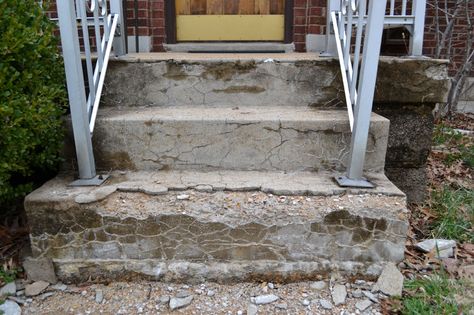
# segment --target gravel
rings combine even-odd
[[[327,287],[319,291],[314,288],[314,282],[301,282],[282,284],[275,281],[270,282],[275,286],[271,289],[272,294],[266,294],[270,287],[265,283],[240,283],[224,285],[215,283],[189,284],[182,284],[140,281],[135,282],[112,282],[107,285],[90,283],[79,286],[69,285],[64,291],[52,290],[54,294],[43,300],[38,296],[33,297],[22,306],[22,314],[162,314],[169,314],[173,308],[173,314],[271,314],[277,313],[290,314],[354,314],[380,311],[380,304],[370,302],[369,297],[356,298],[346,297],[344,304],[334,305],[331,292],[327,286],[328,281],[324,281]],[[350,293],[358,289],[352,283],[349,289],[339,283],[334,283],[334,287],[339,285]],[[98,292],[102,292],[102,299],[100,303],[96,302]],[[372,303],[364,311],[360,311],[368,302]],[[203,294],[195,294],[196,290],[200,290]]]

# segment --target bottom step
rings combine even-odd
[[[381,174],[368,175],[378,186],[372,190],[352,190],[338,188],[327,173],[292,173],[225,172],[213,173],[177,172],[143,173],[113,173],[111,179],[101,187],[67,187],[73,177],[63,176],[52,180],[26,198],[25,205],[31,228],[31,243],[34,256],[53,258],[59,277],[64,281],[94,278],[126,278],[138,276],[159,280],[175,281],[220,281],[262,279],[268,278],[286,280],[308,278],[337,269],[345,273],[359,273],[376,276],[386,262],[396,262],[403,259],[407,225],[406,197]]]

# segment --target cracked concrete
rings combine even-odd
[[[94,137],[97,164],[100,169],[168,170],[175,169],[218,170],[226,169],[231,170],[306,171],[333,170],[345,170],[350,144],[350,133],[346,111],[324,111],[307,108],[279,107],[214,108],[210,107],[179,107],[119,109],[102,109],[98,117]],[[366,170],[376,172],[383,171],[386,150],[389,121],[380,116],[373,114],[366,158]]]
[[[105,87],[103,100],[105,105],[114,106],[179,106],[194,105],[217,106],[307,106],[326,107],[345,104],[338,60],[329,58],[322,58],[315,54],[276,54],[272,55],[234,54],[225,55],[207,54],[190,54],[157,53],[151,54],[130,55],[110,62]],[[408,103],[433,103],[445,101],[447,88],[449,84],[445,60],[381,57],[376,89],[375,102]]]
[[[62,280],[85,279],[90,276],[124,277],[134,275],[171,280],[214,280],[247,279],[251,276],[262,276],[280,271],[282,277],[306,277],[333,269],[340,269],[348,273],[367,273],[390,261],[400,261],[403,257],[407,220],[406,200],[403,194],[380,174],[374,174],[372,180],[379,186],[374,190],[352,190],[339,188],[326,177],[317,177],[310,173],[295,174],[242,172],[227,171],[207,173],[187,172],[163,172],[113,173],[112,178],[102,189],[119,190],[93,203],[80,204],[75,201],[78,195],[91,194],[99,188],[66,186],[73,179],[67,176],[54,179],[27,197],[25,206],[31,225],[31,243],[34,256],[52,258]],[[297,195],[291,196],[280,196],[259,191],[244,191],[257,186],[279,187],[285,183]],[[141,188],[156,185],[169,189],[165,195],[143,194]],[[315,189],[320,186],[319,196],[301,196],[303,187]],[[191,189],[204,186],[212,187],[211,193]],[[179,201],[178,194],[188,193],[189,199]],[[291,179],[300,178],[300,185]]]

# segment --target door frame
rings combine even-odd
[[[176,27],[176,11],[175,0],[165,0],[165,20],[166,42],[169,44],[177,44]],[[288,44],[293,42],[293,30],[294,8],[294,0],[285,0],[284,23],[284,39],[283,43]]]

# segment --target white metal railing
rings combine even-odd
[[[421,16],[407,15],[407,0],[338,0],[338,6],[331,0],[330,13],[331,25],[333,29],[342,77],[347,108],[352,135],[347,174],[336,178],[340,186],[351,187],[373,187],[373,185],[363,177],[364,162],[366,152],[373,101],[384,26],[396,19],[403,19],[412,29],[411,54],[421,54],[422,48],[423,35],[415,35],[415,31],[423,31],[425,9],[420,7],[426,4],[426,0],[412,0],[411,14],[418,12]],[[416,25],[419,21],[423,21],[423,25]],[[401,5],[397,11],[397,3]]]
[[[102,177],[96,175],[95,164],[92,147],[92,135],[108,64],[109,58],[113,48],[115,55],[124,55],[126,51],[125,41],[126,35],[123,20],[124,16],[122,4],[122,0],[57,0],[58,17],[66,76],[73,129],[80,180],[76,181],[75,185],[97,185],[104,181]],[[87,81],[87,90],[85,85],[82,56],[84,59]],[[80,33],[82,41],[78,38]]]
[[[384,15],[384,28],[402,27],[406,28],[410,33],[409,50],[409,55],[414,56],[422,56],[422,54],[426,8],[427,0],[389,0]],[[336,49],[330,44],[333,38],[332,27],[332,12],[339,12],[347,5],[354,3],[360,3],[360,1],[348,0],[328,0],[327,33],[326,50],[325,55],[336,55]],[[353,12],[352,17],[352,22],[354,25],[359,23],[361,18],[363,24],[367,23],[367,15],[365,14],[359,17],[358,12]],[[344,22],[347,22],[348,16],[344,15]]]

